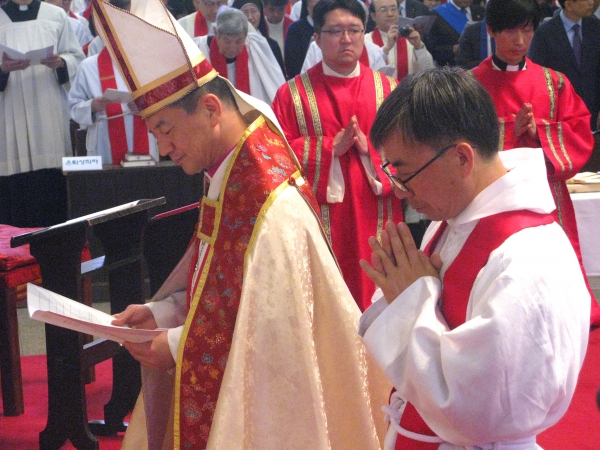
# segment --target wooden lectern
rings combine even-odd
[[[30,243],[30,253],[36,258],[41,270],[43,287],[63,296],[83,301],[82,276],[94,270],[102,269],[108,272],[111,308],[111,313],[121,312],[131,303],[144,303],[140,248],[140,240],[143,229],[148,220],[148,209],[165,204],[165,197],[155,199],[141,200],[86,216],[44,229],[13,237],[11,241],[11,248]],[[134,406],[141,386],[139,363],[117,343],[101,339],[86,344],[85,335],[74,331],[46,324],[45,328],[48,371],[48,418],[46,427],[40,434],[40,450],[59,450],[68,438],[78,450],[99,450],[98,442],[93,435],[88,424],[84,383],[87,371],[92,366],[113,356],[113,390],[111,398],[104,408],[105,419],[103,424],[92,424],[95,434],[111,435],[126,428],[123,419]],[[91,231],[102,243],[106,255],[81,264],[81,253]]]

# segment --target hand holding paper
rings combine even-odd
[[[136,343],[151,341],[165,330],[161,329],[148,330],[144,329],[133,329],[125,327],[112,325],[114,317],[90,307],[57,294],[30,283],[27,286],[27,299],[29,316],[33,319],[61,327],[101,337],[121,343],[126,341]]]

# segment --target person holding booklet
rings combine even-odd
[[[98,54],[89,57],[82,62],[69,92],[69,103],[72,119],[79,124],[81,128],[86,129],[86,148],[88,156],[102,156],[102,164],[120,164],[126,153],[149,154],[157,161],[158,152],[155,138],[148,131],[133,101],[126,103],[116,103],[104,97],[104,93],[109,89],[116,89],[120,91],[127,91],[126,85],[112,60],[108,50],[105,46]],[[111,0],[111,4],[124,10],[130,10],[130,0]]]
[[[65,181],[60,169],[63,157],[71,155],[67,93],[78,66],[84,57],[81,47],[69,24],[67,15],[63,9],[37,0],[9,0],[0,10],[0,44],[22,53],[51,47],[50,56],[37,61],[11,58],[6,52],[0,51],[0,197],[0,223],[23,227],[35,227],[52,225],[66,220],[67,214]]]
[[[161,156],[169,156],[189,175],[206,170],[207,189],[202,199],[198,227],[184,256],[149,303],[129,306],[112,324],[146,329],[167,328],[149,343],[123,343],[142,365],[143,394],[135,409],[122,449],[161,448],[216,449],[260,448],[265,449],[380,449],[383,429],[379,408],[386,399],[388,384],[367,357],[355,329],[360,312],[342,278],[319,221],[318,204],[268,105],[234,88],[228,80],[220,76],[160,0],[132,0],[131,14],[100,0],[93,3],[96,27],[123,74],[149,130],[156,136]],[[138,427],[140,417],[145,418],[146,429]]]

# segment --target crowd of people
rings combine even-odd
[[[204,171],[206,183],[197,232],[181,262],[149,304],[131,306],[116,316],[115,324],[166,330],[150,343],[124,345],[144,367],[144,388],[123,448],[327,448],[444,449],[483,448],[539,449],[534,437],[560,420],[570,402],[585,352],[590,325],[600,325],[600,310],[585,276],[573,207],[565,183],[585,166],[595,146],[592,132],[600,127],[600,25],[598,0],[558,0],[557,4],[528,0],[449,0],[443,3],[432,0],[233,0],[6,0],[0,11],[0,44],[4,45],[0,74],[0,223],[25,227],[50,225],[66,220],[60,158],[72,154],[71,128],[86,129],[86,154],[101,156],[104,164],[119,164],[127,152],[171,159],[190,175]],[[14,52],[48,49],[42,58],[17,57]],[[116,101],[107,97],[107,90],[120,91]],[[386,422],[377,410],[385,403]]]

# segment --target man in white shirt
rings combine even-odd
[[[408,201],[413,208],[437,222],[432,223],[418,252],[406,225],[388,222],[380,242],[372,236],[369,241],[373,251],[371,263],[361,261],[362,268],[379,287],[372,306],[362,315],[359,333],[371,354],[395,386],[387,413],[391,421],[384,449],[493,448],[523,450],[539,450],[535,436],[557,422],[568,408],[585,354],[589,331],[590,297],[575,252],[560,225],[553,220],[554,201],[547,182],[544,155],[541,149],[520,149],[498,153],[500,134],[494,104],[484,88],[472,77],[457,69],[431,69],[406,78],[381,106],[370,133],[375,146],[382,150],[388,162],[384,166],[398,196]]]
[[[283,55],[284,49],[284,44],[287,33],[287,30],[294,21],[285,15],[285,11],[287,3],[287,0],[263,0],[263,6],[268,35],[277,42]]]

